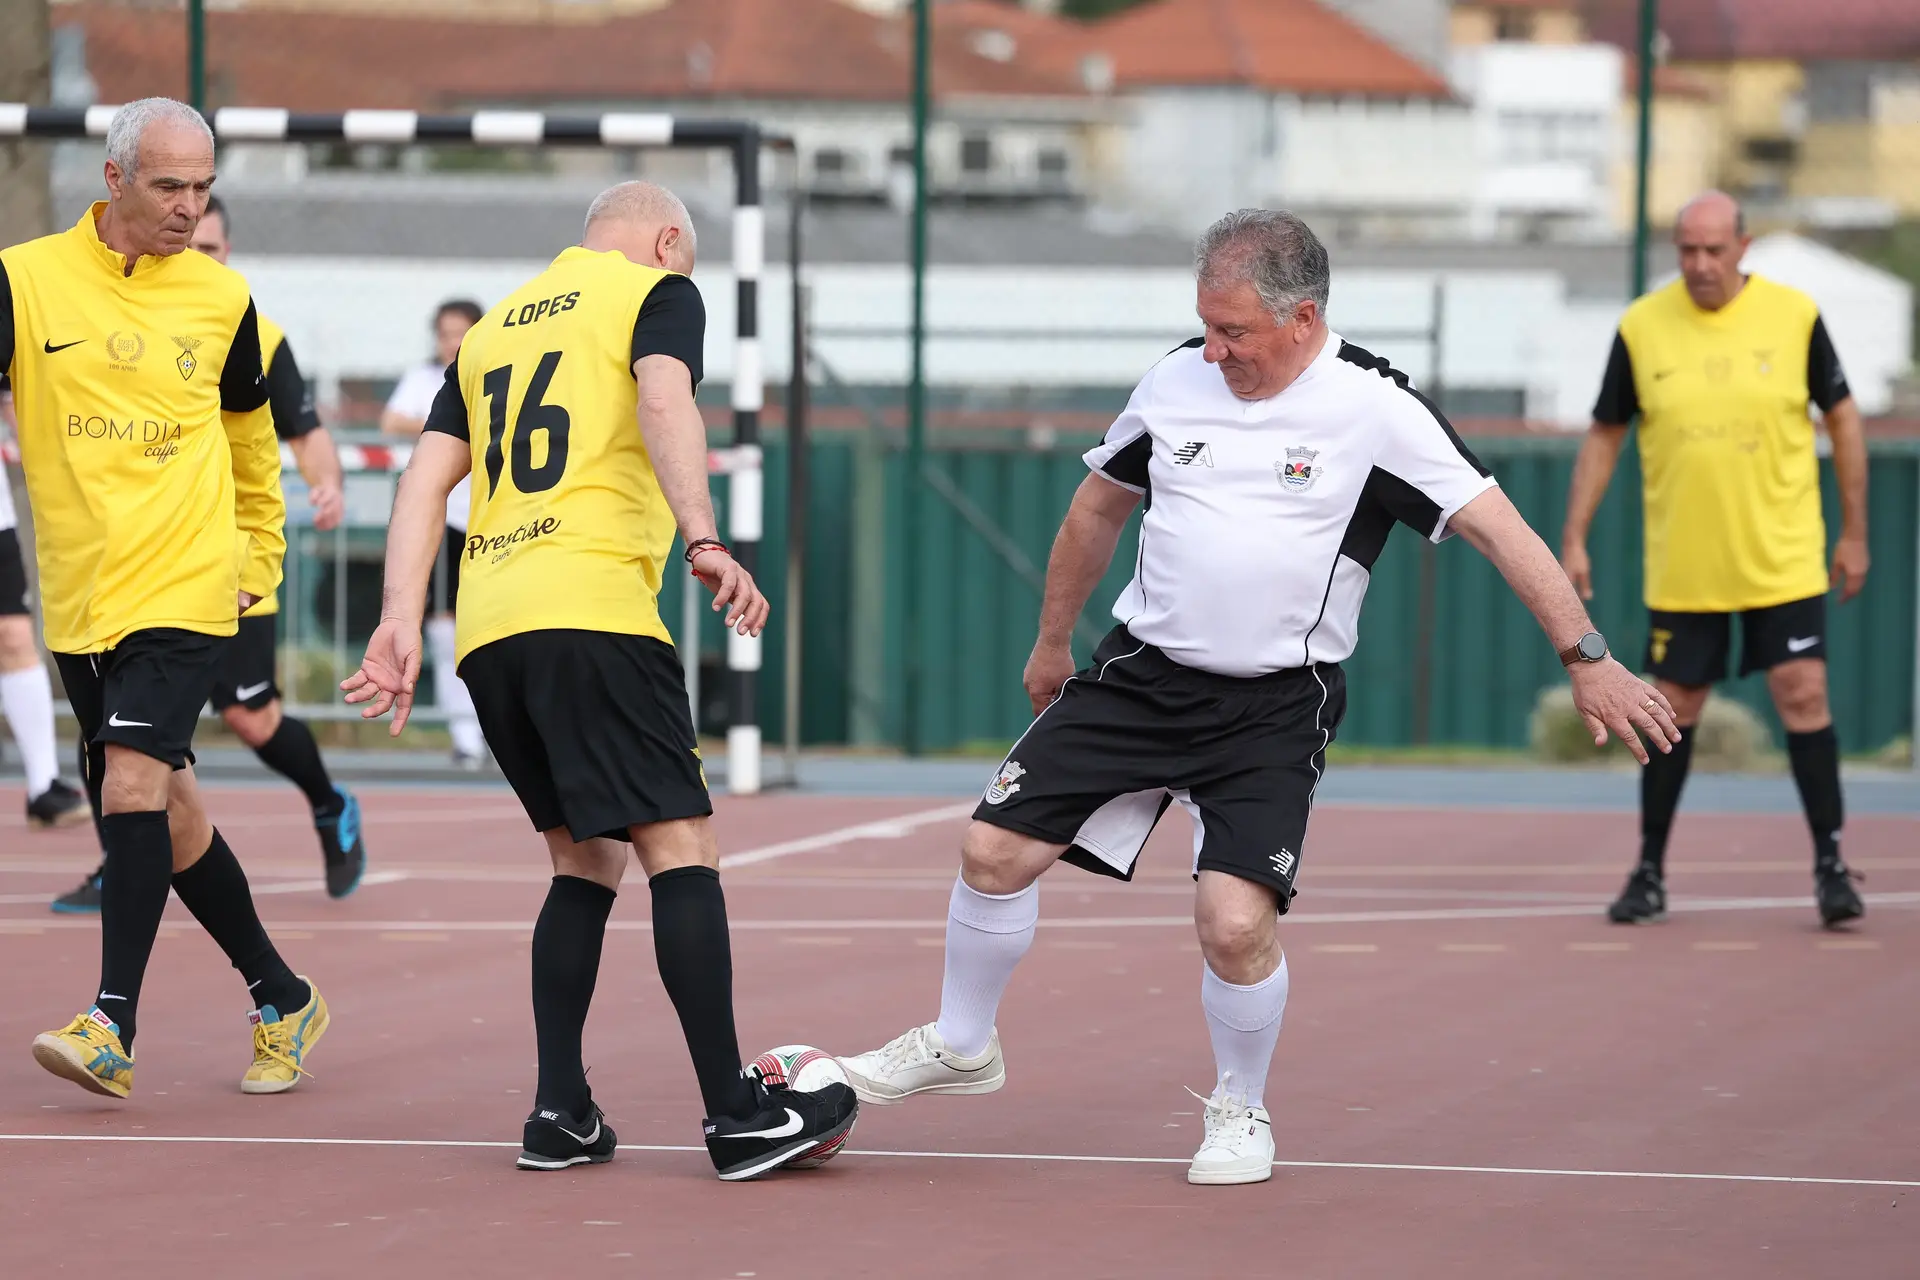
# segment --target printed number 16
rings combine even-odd
[[[524,494],[540,493],[555,486],[565,470],[571,418],[561,405],[542,403],[563,353],[551,350],[540,358],[519,409],[511,450],[511,477],[514,487]],[[497,490],[504,460],[503,449],[507,432],[507,407],[513,367],[504,365],[484,374],[482,390],[489,403],[489,441],[485,457],[490,497]],[[541,430],[547,433],[545,461],[538,467],[533,466],[532,436]]]

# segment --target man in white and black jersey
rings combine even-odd
[[[22,759],[27,785],[26,816],[30,826],[48,828],[84,822],[90,817],[86,797],[59,777],[52,683],[35,641],[31,604],[12,491],[4,466],[0,466],[0,705]],[[0,437],[11,432],[11,393],[4,376],[0,374]]]
[[[1329,259],[1309,227],[1286,212],[1247,209],[1216,222],[1198,245],[1198,311],[1206,332],[1151,368],[1098,448],[1053,547],[1037,643],[1024,678],[1038,717],[995,773],[967,833],[950,905],[940,1017],[844,1064],[861,1099],[884,1106],[920,1092],[989,1093],[1006,1079],[994,1013],[1038,920],[1037,878],[1058,859],[1126,880],[1155,821],[1175,801],[1194,819],[1195,919],[1204,961],[1200,994],[1218,1070],[1190,1183],[1252,1183],[1270,1178],[1274,1149],[1263,1093],[1289,989],[1276,919],[1289,908],[1314,794],[1347,698],[1340,662],[1352,653],[1370,570],[1396,521],[1436,542],[1457,531],[1496,565],[1571,669],[1576,701],[1598,742],[1615,732],[1645,761],[1639,733],[1664,752],[1677,735],[1666,700],[1611,658],[1558,563],[1434,406],[1383,360],[1346,343],[1326,327]],[[1113,610],[1119,624],[1078,672],[1068,647],[1074,621],[1107,568],[1126,520],[1144,503],[1137,568]]]

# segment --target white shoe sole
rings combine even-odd
[[[1259,1183],[1271,1180],[1272,1168],[1270,1163],[1263,1167],[1251,1168],[1230,1168],[1202,1170],[1190,1167],[1186,1180],[1193,1185],[1238,1185]]]
[[[127,1095],[113,1089],[92,1073],[67,1042],[50,1033],[36,1037],[31,1050],[36,1063],[52,1074],[76,1084],[94,1093],[123,1100]]]
[[[843,1060],[841,1064],[856,1095],[863,1104],[877,1106],[896,1105],[917,1094],[983,1095],[999,1091],[1005,1084],[1004,1062],[995,1062],[991,1075],[980,1078],[962,1078],[949,1083],[933,1083],[902,1091],[896,1090],[884,1093],[875,1090],[871,1081],[854,1070]]]

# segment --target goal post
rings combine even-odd
[[[765,226],[758,161],[765,138],[753,121],[684,118],[670,113],[612,112],[584,116],[501,109],[454,115],[368,109],[316,114],[271,107],[223,107],[212,112],[208,121],[219,143],[339,143],[405,145],[581,147],[623,150],[654,148],[722,150],[731,155],[735,184],[731,231],[736,292],[733,374],[731,382],[732,443],[720,471],[728,476],[728,541],[738,562],[757,578],[764,527],[764,495],[760,416],[764,403],[763,363],[759,334],[759,284],[765,262]],[[727,783],[733,794],[754,794],[762,790],[762,736],[755,688],[762,662],[762,639],[729,632],[726,645]],[[103,140],[119,106],[64,108],[0,102],[0,139]]]

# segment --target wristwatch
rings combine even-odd
[[[1607,644],[1603,636],[1597,632],[1590,631],[1582,636],[1575,644],[1559,652],[1559,657],[1564,667],[1570,667],[1577,663],[1597,663],[1606,658],[1609,652]]]

